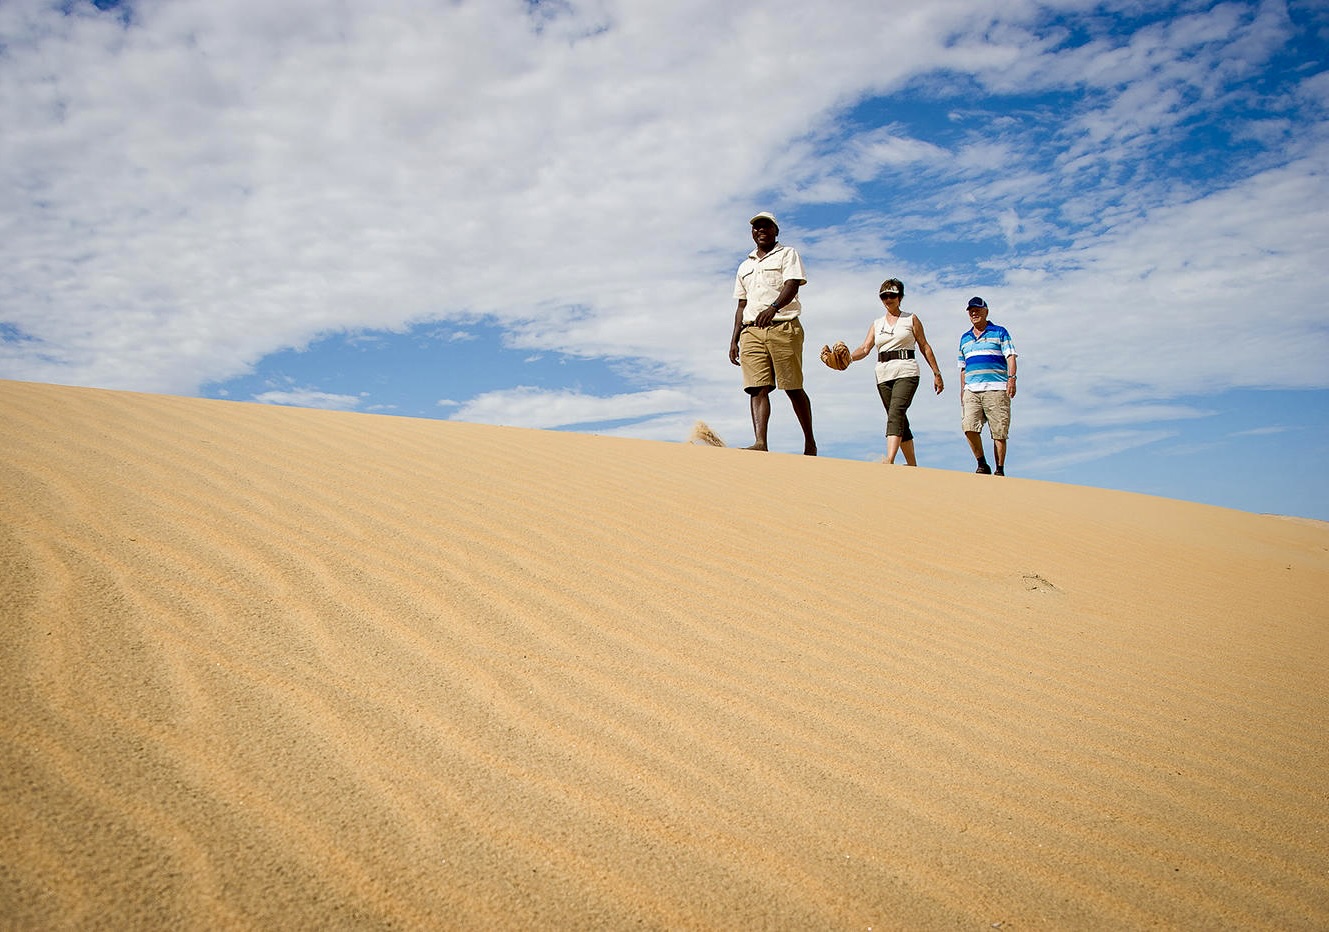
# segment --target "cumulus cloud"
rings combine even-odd
[[[441,403],[456,418],[550,428],[635,418],[638,436],[670,431],[696,417],[741,431],[747,413],[726,357],[733,269],[748,247],[745,218],[769,206],[792,215],[783,232],[809,262],[808,325],[812,342],[860,341],[885,274],[902,276],[948,370],[966,297],[981,291],[1016,335],[1031,390],[1021,396],[1025,423],[1092,426],[1103,397],[1138,405],[1139,422],[1193,416],[1176,396],[1239,387],[1321,387],[1329,336],[1316,303],[1327,285],[1325,78],[1322,70],[1259,85],[1246,79],[1279,52],[1293,28],[1285,5],[1234,3],[1149,14],[1136,5],[949,0],[921,5],[863,0],[818,6],[779,0],[753,9],[705,2],[417,3],[411,0],[143,2],[102,10],[90,3],[7,0],[0,20],[0,376],[182,394],[245,373],[264,356],[333,334],[430,326],[442,342],[466,343],[481,320],[534,359],[549,354],[631,363],[633,388],[602,397],[583,388],[513,386]],[[810,370],[821,425],[861,437],[863,382]],[[351,408],[362,399],[317,388],[265,391],[256,400]],[[1227,311],[1238,294],[1251,320],[1234,359]],[[919,429],[953,430],[953,410],[920,405]],[[1196,145],[1187,135],[1212,124],[1223,146]],[[704,408],[737,397],[729,421]]]

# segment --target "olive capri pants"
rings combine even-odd
[[[894,379],[878,384],[878,391],[887,413],[887,423],[886,436],[899,436],[903,443],[914,439],[910,428],[907,411],[920,382],[919,375]]]

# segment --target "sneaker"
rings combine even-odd
[[[993,472],[987,461],[983,460],[978,462],[978,465],[976,470],[976,474],[989,475]]]
[[[995,469],[993,474],[997,476],[1005,476],[1004,469],[1003,465],[998,465]]]

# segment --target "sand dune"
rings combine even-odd
[[[1146,928],[1329,928],[1329,610],[1329,526],[1101,490],[865,463],[420,420],[0,382],[0,618],[0,926],[8,928],[646,928],[655,929]]]

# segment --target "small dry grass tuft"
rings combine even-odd
[[[724,442],[704,421],[698,421],[695,425],[688,442],[707,445],[717,447],[726,447]]]

